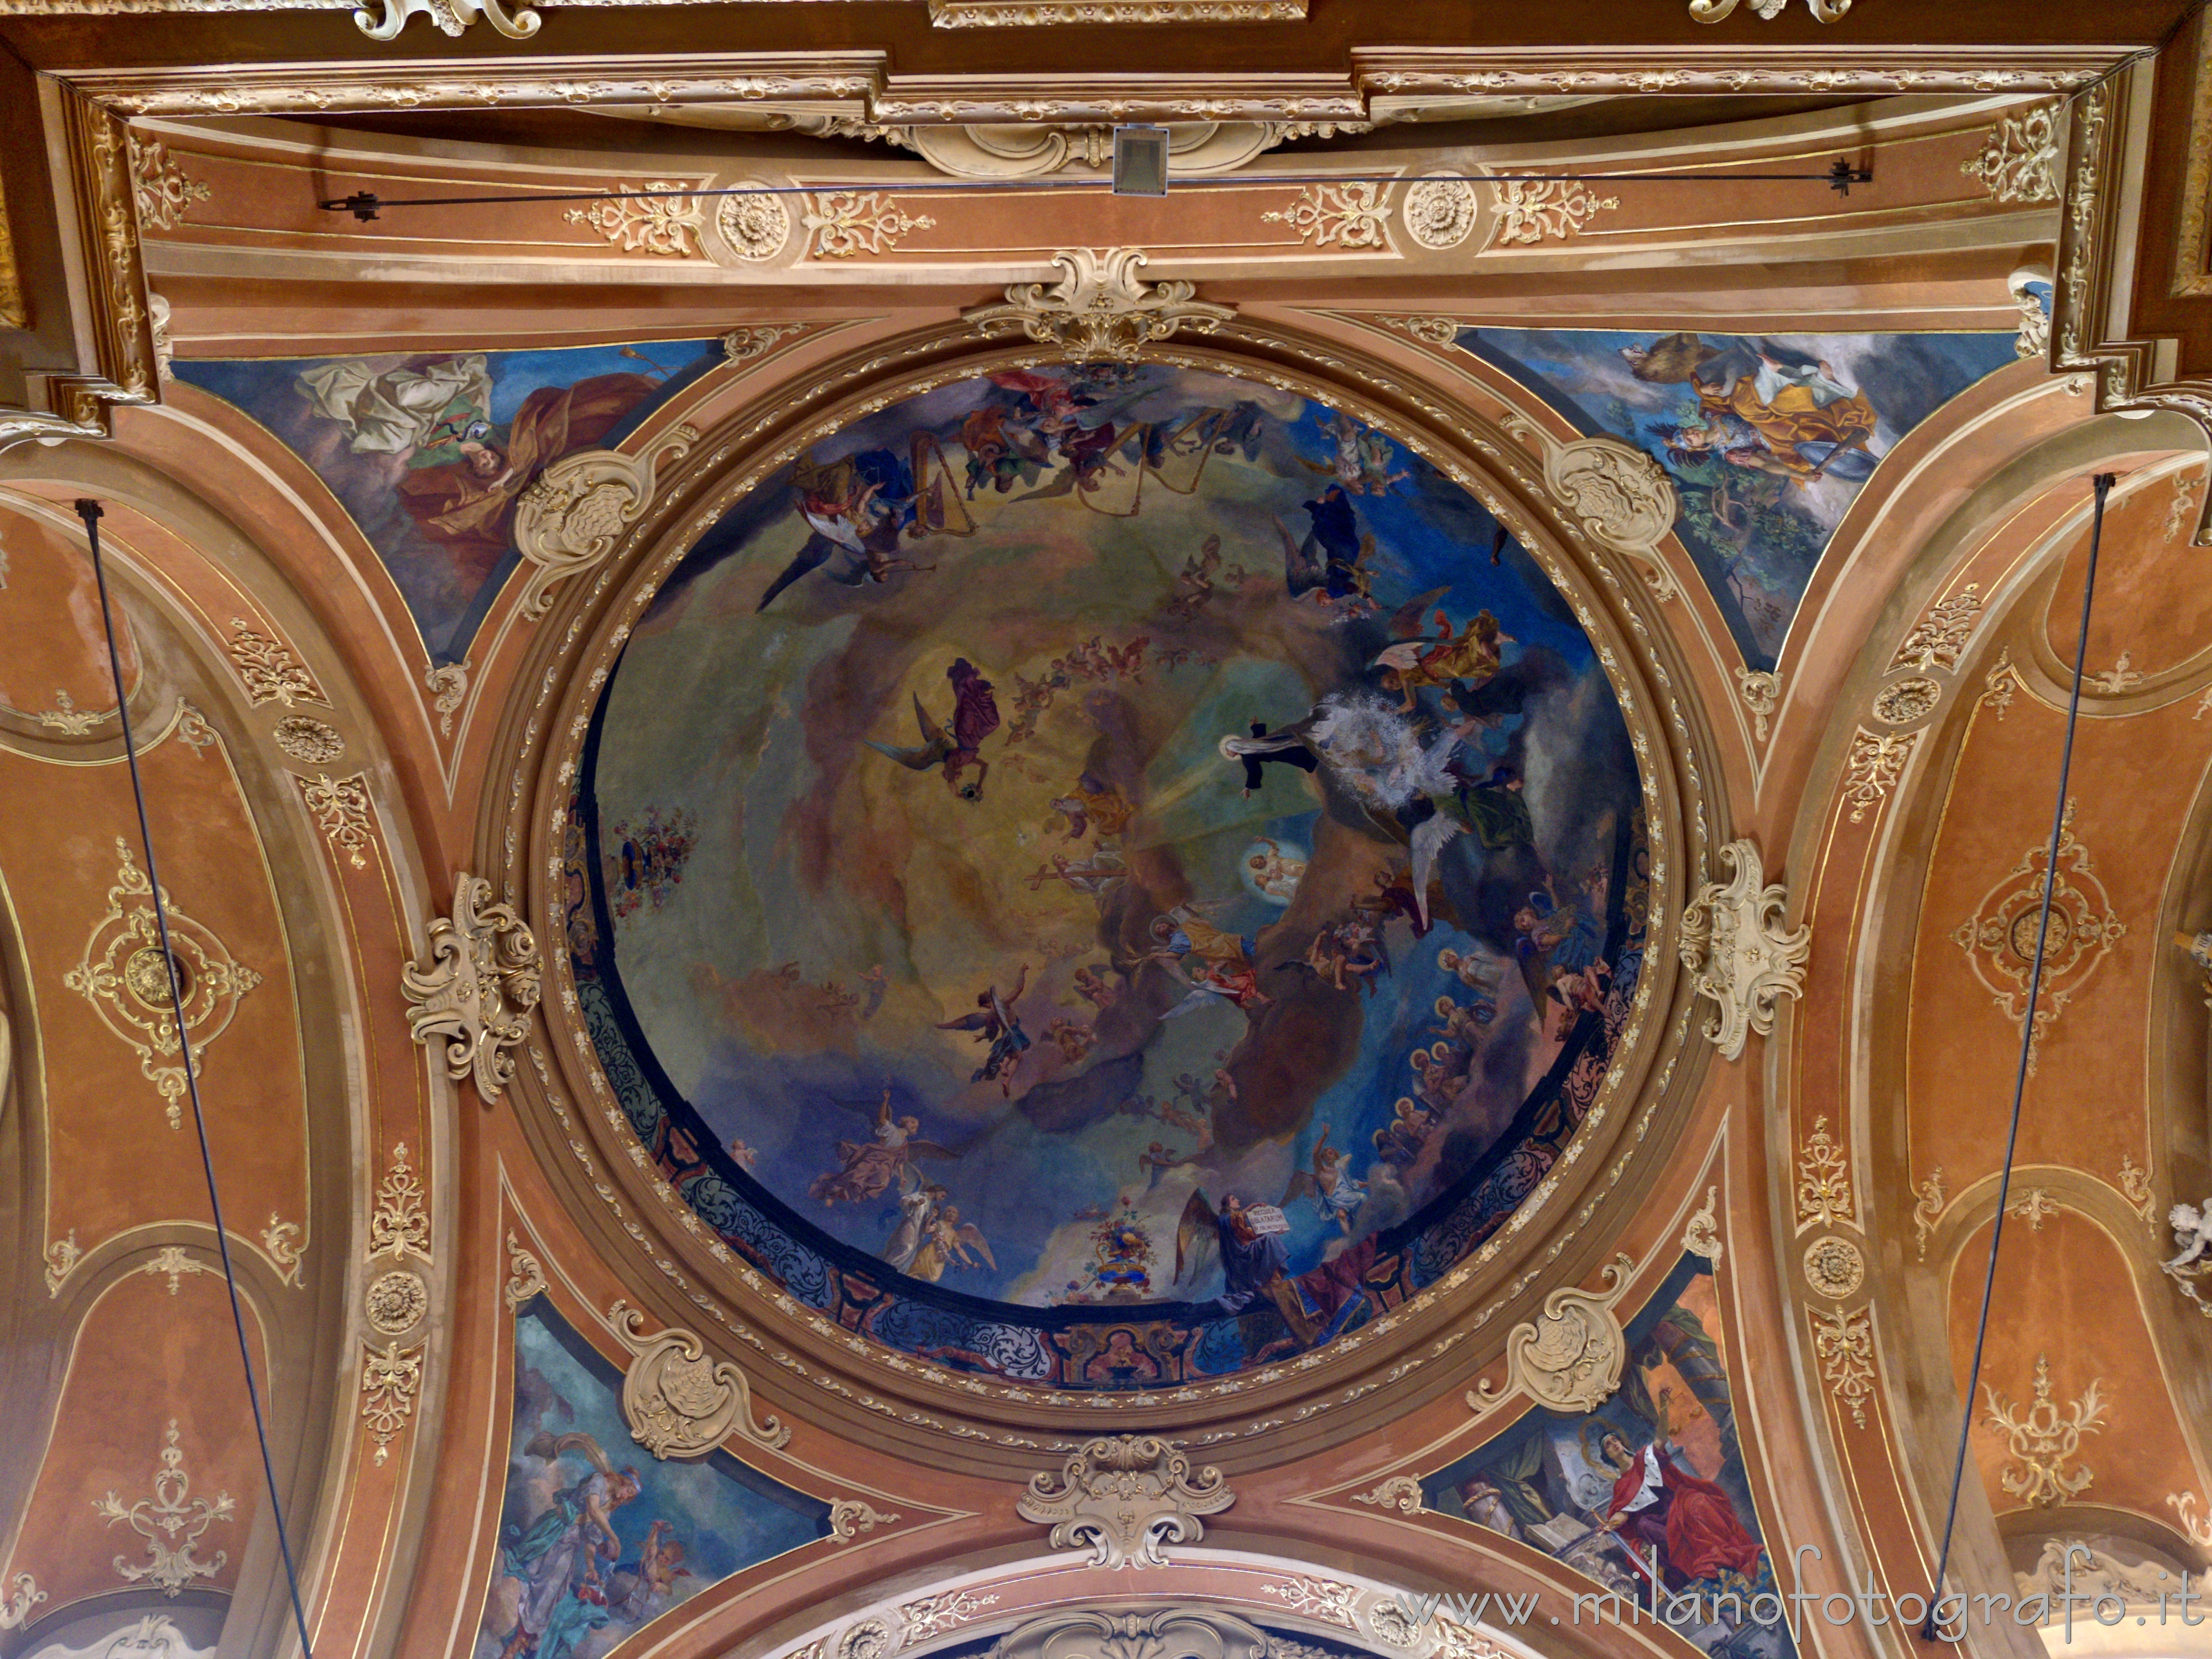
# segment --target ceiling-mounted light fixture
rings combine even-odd
[[[1119,125],[1114,130],[1113,194],[1163,197],[1168,192],[1169,131],[1164,126],[1144,125]]]

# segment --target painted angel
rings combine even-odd
[[[503,1530],[500,1569],[522,1584],[514,1625],[499,1659],[516,1659],[526,1651],[542,1649],[548,1633],[563,1623],[564,1607],[580,1588],[603,1599],[601,1563],[618,1560],[623,1547],[611,1518],[613,1511],[638,1497],[641,1482],[635,1468],[615,1468],[595,1438],[586,1432],[536,1434],[524,1447],[525,1455],[543,1460],[558,1470],[564,1458],[580,1456],[590,1470],[573,1484],[555,1488],[549,1505],[527,1527],[510,1526]]]
[[[1011,993],[1002,996],[995,985],[988,986],[975,997],[976,1010],[951,1020],[937,1023],[936,1030],[971,1031],[977,1041],[989,1043],[983,1063],[970,1076],[971,1084],[998,1080],[1003,1095],[1010,1096],[1012,1079],[1022,1054],[1032,1045],[1014,1009],[1025,991],[1029,969],[1023,963]]]
[[[949,1267],[975,1267],[978,1257],[995,1271],[995,1261],[980,1230],[973,1223],[963,1223],[957,1206],[943,1205],[930,1223],[922,1243],[907,1271],[912,1277],[933,1282],[939,1279]]]
[[[1310,1169],[1293,1172],[1281,1204],[1285,1207],[1302,1198],[1312,1200],[1326,1218],[1334,1220],[1347,1237],[1353,1228],[1353,1216],[1364,1200],[1367,1182],[1352,1177],[1349,1169],[1349,1152],[1329,1146],[1329,1127],[1324,1124],[1322,1133],[1313,1150]]]
[[[840,1139],[836,1144],[840,1169],[819,1175],[809,1185],[809,1194],[828,1206],[839,1201],[857,1202],[878,1196],[900,1180],[911,1160],[923,1157],[956,1159],[961,1153],[920,1136],[921,1121],[914,1115],[894,1116],[891,1110],[891,1086],[887,1083],[873,1114],[872,1139],[863,1141]],[[840,1101],[835,1103],[852,1109],[855,1103]]]
[[[1001,723],[992,684],[963,657],[957,659],[946,672],[954,687],[954,707],[948,730],[932,718],[917,695],[914,699],[914,710],[923,743],[903,748],[867,738],[868,746],[913,771],[939,769],[946,786],[963,801],[979,802],[989,767],[980,755],[980,744]],[[962,774],[970,767],[975,770],[973,779],[963,782]]]

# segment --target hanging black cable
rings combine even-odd
[[[312,1644],[289,1540],[245,1324],[240,1296],[229,1249],[197,1079],[197,1070],[182,1004],[177,961],[172,951],[164,893],[152,843],[142,777],[135,748],[97,529],[102,510],[97,500],[80,499],[73,505],[85,526],[105,633],[120,727],[162,957],[223,1276],[226,1285],[278,1544],[304,1659],[312,1659]]]
[[[1929,1613],[1919,1632],[1923,1641],[1939,1640],[1935,1606],[1942,1601],[1974,1415],[1973,1396],[1982,1369],[2000,1246],[2022,1112],[2025,1088],[2033,1048],[2036,1013],[2056,882],[2056,870],[2066,826],[2068,795],[2106,502],[2117,475],[2104,473],[2094,476],[2094,506],[2069,705],[2060,759],[2057,805],[2050,840],[2003,1162],[1994,1219],[1945,1524]]]
[[[363,223],[376,219],[382,209],[452,205],[516,204],[836,193],[841,190],[873,189],[907,194],[936,191],[973,193],[994,191],[1113,190],[1111,177],[1084,177],[1067,179],[895,182],[876,181],[854,185],[775,185],[755,184],[720,188],[493,194],[445,198],[385,199],[367,190],[316,204],[323,211],[349,211]],[[1872,172],[1839,159],[1826,173],[1643,172],[1639,173],[1491,173],[1477,174],[1422,174],[1419,182],[1511,183],[1540,182],[1734,182],[1817,181],[1847,197],[1852,185],[1871,183]],[[1402,173],[1369,174],[1255,174],[1174,180],[1175,190],[1248,189],[1256,185],[1401,182]]]

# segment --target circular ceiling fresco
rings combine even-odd
[[[1224,1374],[1325,1344],[1404,1300],[1493,1231],[1552,1166],[1594,1097],[1642,965],[1644,878],[1639,782],[1617,698],[1568,605],[1476,499],[1382,432],[1295,394],[1188,368],[1100,366],[1004,370],[914,397],[852,425],[738,502],[702,540],[633,631],[590,731],[570,839],[568,946],[598,1052],[650,1158],[701,1218],[798,1299],[899,1350],[1030,1384],[1139,1389]]]

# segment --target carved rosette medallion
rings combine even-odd
[[[1103,252],[1079,249],[1059,252],[1053,261],[1064,273],[1054,283],[1012,283],[1004,303],[975,308],[963,314],[975,331],[988,337],[1018,331],[1035,342],[1060,348],[1071,361],[1135,360],[1147,344],[1168,339],[1182,330],[1209,333],[1232,318],[1231,309],[1194,300],[1195,285],[1188,281],[1142,282],[1135,273],[1148,262],[1141,250],[1120,247]]]
[[[1856,1246],[1839,1237],[1826,1236],[1811,1242],[1802,1257],[1806,1281],[1818,1294],[1840,1301],[1854,1293],[1863,1281],[1866,1268],[1863,1255]]]
[[[2127,929],[2112,909],[2108,893],[2094,871],[2088,849],[2073,837],[2075,803],[2069,797],[2063,809],[2048,931],[2044,937],[2043,975],[2029,1042],[2029,1069],[2035,1070],[2041,1036]],[[2017,1025],[2027,1017],[2028,984],[2033,974],[2049,858],[2048,844],[2037,844],[1988,892],[1973,916],[1954,930],[1950,937],[1966,954],[1973,971],[2009,1021]]]
[[[1162,1439],[1148,1436],[1121,1436],[1091,1439],[1065,1462],[1057,1480],[1048,1473],[1034,1475],[1017,1504],[1018,1514],[1030,1522],[1052,1524],[1048,1540],[1054,1549],[1091,1549],[1091,1565],[1111,1568],[1167,1565],[1161,1547],[1170,1543],[1194,1543],[1205,1535],[1201,1516],[1220,1513],[1232,1505],[1236,1496],[1217,1468],[1193,1469],[1189,1458]]]
[[[745,193],[719,198],[714,216],[714,226],[731,253],[745,263],[764,263],[775,258],[787,244],[792,228],[791,215],[781,198],[763,190],[749,190],[742,184],[737,187]]]
[[[1923,719],[1933,712],[1941,702],[1942,684],[1931,678],[1916,676],[1895,681],[1881,689],[1875,696],[1871,710],[1878,720],[1892,726],[1906,726]]]
[[[1525,1392],[1546,1407],[1565,1413],[1593,1411],[1618,1389],[1626,1352],[1625,1335],[1613,1309],[1627,1285],[1633,1262],[1624,1254],[1602,1269],[1609,1288],[1601,1294],[1565,1286],[1548,1295],[1537,1321],[1516,1326],[1506,1339],[1507,1380],[1503,1389],[1494,1389],[1486,1377],[1467,1396],[1468,1404],[1480,1413],[1487,1413],[1516,1392]]]
[[[1763,884],[1764,868],[1754,842],[1741,838],[1717,849],[1719,860],[1736,872],[1727,884],[1706,883],[1684,914],[1680,942],[1680,957],[1694,975],[1693,989],[1717,1005],[1702,1030],[1728,1060],[1740,1057],[1750,1033],[1769,1034],[1774,1026],[1778,997],[1802,995],[1804,964],[1809,953],[1810,924],[1789,932],[1780,926],[1788,896],[1780,884]]]
[[[383,1335],[396,1336],[410,1331],[427,1316],[429,1307],[428,1291],[421,1277],[410,1270],[401,1268],[384,1273],[369,1284],[364,1299],[364,1313],[370,1326]]]
[[[1656,598],[1664,601],[1680,591],[1657,548],[1677,517],[1678,501],[1671,483],[1656,460],[1617,439],[1602,435],[1560,443],[1528,421],[1515,415],[1503,422],[1508,434],[1533,450],[1541,460],[1547,490],[1578,520],[1584,532],[1599,545],[1632,559]]]
[[[614,550],[624,532],[641,518],[653,501],[656,469],[664,462],[683,457],[700,436],[696,428],[678,424],[649,444],[635,457],[605,449],[580,451],[556,459],[519,497],[514,521],[516,549],[532,569],[520,605],[520,615],[529,618],[542,617],[552,605],[552,590],[565,580],[598,564]]]
[[[1407,187],[1400,214],[1408,234],[1421,248],[1443,251],[1460,245],[1472,234],[1481,218],[1480,198],[1474,185],[1462,179],[1424,179]]]
[[[539,953],[532,934],[510,905],[489,903],[490,882],[463,872],[457,878],[452,917],[433,921],[428,930],[429,958],[403,969],[403,987],[410,1006],[410,1035],[421,1044],[444,1038],[448,1073],[456,1082],[471,1077],[486,1103],[496,1101],[514,1071],[509,1051],[526,1040],[528,1015],[540,1000]]]
[[[172,1128],[182,1128],[181,1104],[188,1087],[168,969],[173,963],[185,1030],[193,1046],[195,1072],[204,1064],[207,1048],[229,1025],[243,997],[262,981],[260,974],[237,963],[212,931],[177,908],[164,890],[159,898],[167,915],[170,951],[165,963],[151,885],[121,836],[114,841],[118,868],[106,910],[96,923],[78,963],[63,975],[66,987],[85,997],[110,1030],[137,1054],[143,1074],[156,1086]]]
[[[692,1332],[671,1328],[650,1338],[641,1335],[642,1314],[619,1300],[609,1310],[609,1324],[617,1340],[635,1356],[623,1382],[622,1405],[635,1439],[657,1459],[699,1457],[714,1449],[733,1429],[758,1445],[777,1449],[790,1440],[791,1430],[773,1415],[760,1425],[753,1421],[749,1380],[734,1364],[708,1359],[700,1339]]]
[[[310,764],[328,764],[342,757],[346,747],[342,735],[328,724],[307,716],[293,716],[276,721],[271,735],[278,748],[292,759]]]

